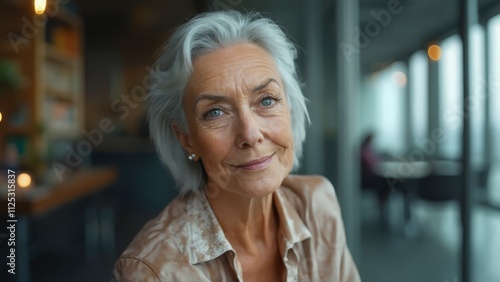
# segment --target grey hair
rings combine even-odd
[[[151,136],[155,144],[160,160],[167,166],[180,189],[181,194],[200,191],[205,183],[203,164],[189,161],[187,155],[177,137],[172,125],[177,125],[179,129],[187,133],[188,129],[186,118],[182,105],[185,90],[193,70],[192,61],[199,56],[232,44],[245,42],[255,44],[269,52],[274,59],[284,84],[284,88],[290,110],[294,147],[294,158],[293,169],[298,168],[306,133],[306,125],[309,121],[309,117],[306,104],[296,72],[295,61],[297,54],[296,48],[287,38],[283,31],[272,21],[254,12],[245,14],[235,11],[220,11],[200,14],[178,28],[160,50],[158,58],[154,66],[151,89],[148,95],[148,115]]]

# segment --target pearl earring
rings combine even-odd
[[[192,154],[188,156],[188,158],[191,162],[192,161],[195,159],[195,155],[193,152]]]

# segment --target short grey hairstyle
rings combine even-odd
[[[154,73],[151,83],[151,89],[148,95],[148,116],[151,136],[154,141],[160,160],[167,166],[180,189],[181,194],[200,191],[205,184],[205,173],[202,163],[189,161],[186,153],[178,139],[171,124],[176,124],[179,129],[188,134],[188,128],[185,114],[182,105],[185,90],[193,70],[192,62],[197,57],[223,47],[238,43],[254,43],[269,52],[274,59],[284,84],[284,89],[290,109],[294,148],[294,158],[293,169],[298,168],[306,133],[306,125],[309,121],[306,103],[296,71],[295,62],[297,52],[294,44],[289,41],[283,31],[272,21],[255,12],[245,14],[235,11],[219,11],[200,14],[176,29],[164,46],[160,49],[158,58],[154,66]]]

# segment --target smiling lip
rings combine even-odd
[[[271,161],[274,154],[254,160],[240,165],[235,166],[237,167],[246,170],[258,170],[266,167]]]

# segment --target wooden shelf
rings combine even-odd
[[[56,100],[68,103],[75,103],[74,98],[70,92],[65,92],[57,89],[48,85],[46,87],[46,96],[55,98]]]
[[[0,26],[0,58],[7,58],[19,66],[19,75],[25,81],[16,92],[16,101],[12,103],[12,98],[5,95],[0,95],[0,108],[10,116],[18,116],[26,119],[25,124],[18,126],[10,125],[6,119],[0,126],[0,154],[1,156],[9,139],[19,147],[20,159],[25,158],[29,148],[35,155],[36,162],[41,162],[51,154],[49,143],[54,139],[72,139],[79,136],[83,123],[83,43],[83,25],[81,19],[61,4],[56,15],[47,15],[47,23],[41,26],[37,26],[37,31],[17,49],[11,48],[9,40],[5,41],[11,32],[22,33],[25,23],[19,19],[25,18],[31,21],[34,16],[32,0],[14,0],[5,2],[0,1],[0,18],[3,22]],[[29,169],[36,173],[44,173],[36,170],[44,165],[40,163],[31,163]],[[11,55],[14,49],[16,55]],[[25,114],[22,109],[27,109]]]
[[[72,27],[73,28],[81,28],[82,24],[82,22],[80,18],[76,15],[63,6],[59,6],[60,9],[59,9],[58,13],[54,15],[54,19],[63,23],[68,26]]]
[[[50,125],[47,129],[47,133],[52,137],[59,138],[66,138],[71,139],[77,137],[80,133],[76,127],[69,125],[65,125],[57,127],[53,126],[54,125]]]
[[[42,187],[29,188],[33,191],[23,191],[24,193],[19,192],[16,196],[16,212],[20,214],[39,214],[48,210],[53,209],[62,205],[83,197],[90,195],[106,188],[116,180],[117,176],[117,170],[110,168],[95,168],[91,169],[82,169],[65,175],[62,182],[56,182],[51,184],[47,184],[48,188],[42,193],[37,193],[36,189],[41,189]],[[7,207],[7,199],[3,193],[0,197],[0,202],[3,206]],[[6,210],[0,213],[6,213]]]
[[[5,124],[2,124],[0,131],[1,131],[6,135],[16,136],[17,135],[27,135],[31,134],[34,130],[33,126],[29,125],[16,126],[6,125],[7,123],[6,121]],[[4,121],[1,122],[4,123]]]
[[[45,48],[46,46],[46,52],[45,54],[47,59],[51,60],[69,67],[73,67],[75,66],[77,62],[77,58],[71,55],[67,54],[66,54],[62,51],[61,51],[55,46],[49,43],[46,43]]]

